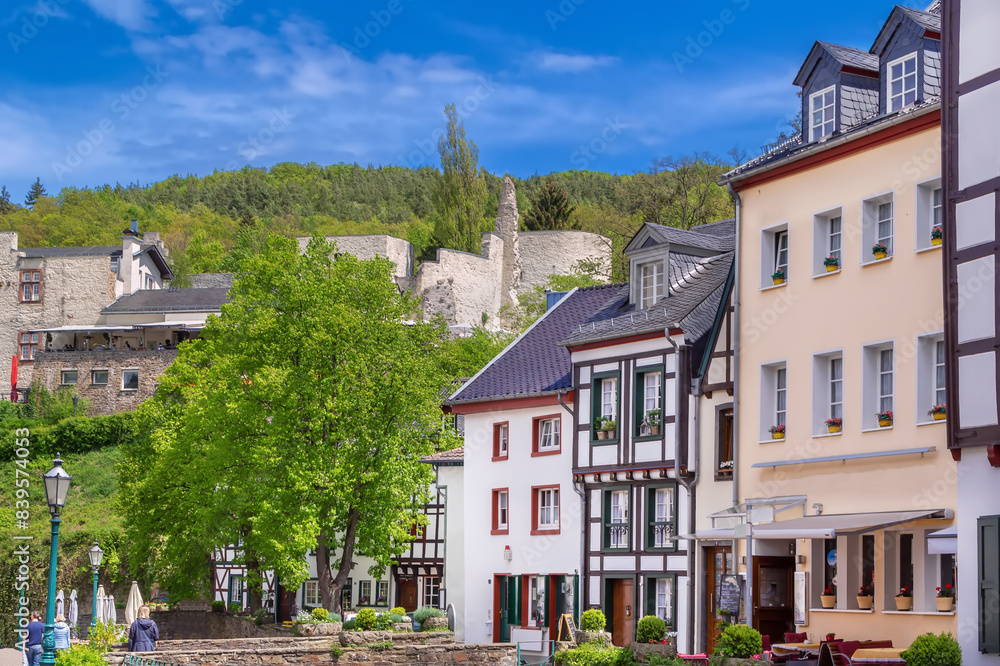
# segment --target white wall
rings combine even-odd
[[[447,591],[447,602],[455,606],[456,614],[456,623],[455,630],[457,642],[465,642],[465,619],[464,610],[466,606],[465,579],[465,566],[466,552],[464,536],[465,507],[464,500],[464,466],[439,466],[437,470],[438,477],[437,486],[446,490],[445,551],[444,579],[441,586]]]
[[[958,466],[958,507],[956,514],[959,535],[958,542],[957,590],[956,599],[958,618],[957,638],[961,646],[964,666],[997,666],[1000,662],[1000,654],[983,655],[978,652],[978,578],[977,565],[978,555],[977,522],[979,517],[1000,514],[1000,494],[994,490],[1000,485],[1000,470],[991,466],[987,458],[985,447],[962,448],[962,459]],[[994,489],[991,493],[985,489]]]

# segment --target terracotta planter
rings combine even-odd
[[[931,240],[932,246],[941,246],[943,243],[943,238],[932,238]]]
[[[887,252],[873,252],[875,260],[881,260],[886,259],[888,255]]]
[[[838,270],[839,270],[839,264],[828,264],[825,266],[827,272],[834,272]]]
[[[837,425],[828,425],[828,432],[831,433],[837,433],[841,432],[841,426]]]
[[[879,419],[878,422],[879,427],[887,427],[892,426],[893,422],[892,419]]]
[[[932,419],[936,421],[945,420],[947,416],[946,413],[940,412],[936,412],[932,414]]]
[[[835,607],[837,598],[836,595],[821,595],[820,599],[823,609],[832,609]]]
[[[785,280],[784,278],[772,278],[773,284],[775,285],[779,285],[784,284]]]
[[[597,439],[600,440],[605,440],[609,437],[607,431],[602,430],[598,430],[596,434],[597,434]]]
[[[772,434],[772,439],[775,440],[783,440],[785,437],[785,433],[779,432],[770,433]]]
[[[952,612],[954,608],[954,597],[937,597],[935,600],[939,612]]]
[[[860,610],[871,610],[873,606],[873,596],[857,596],[857,600],[858,606]]]
[[[910,611],[912,608],[912,597],[898,597],[894,597],[896,606],[898,611]]]
[[[651,425],[650,427],[650,431],[652,435],[659,435],[660,433],[661,426],[659,425]]]
[[[617,434],[617,430],[608,430],[607,433],[607,439],[612,440],[616,439]]]

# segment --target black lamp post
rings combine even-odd
[[[79,400],[79,396],[75,394],[72,397],[72,401],[74,409],[73,416],[76,417],[77,413],[77,407]]]
[[[95,627],[97,619],[97,601],[98,579],[98,571],[103,559],[104,552],[95,540],[93,547],[88,551],[88,555],[93,571],[93,609],[91,627]]]
[[[51,514],[51,534],[49,578],[46,619],[42,644],[43,652],[40,663],[49,666],[54,666],[55,662],[54,635],[54,626],[57,562],[58,535],[59,527],[61,521],[59,515],[65,504],[72,477],[62,467],[62,462],[57,455],[53,468],[43,475],[47,503]]]

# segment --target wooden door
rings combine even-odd
[[[717,645],[721,627],[719,608],[721,598],[723,578],[725,575],[734,573],[732,551],[731,547],[714,547],[706,549],[706,591],[705,606],[706,654],[713,654]]]
[[[287,590],[279,583],[277,596],[278,598],[278,608],[277,621],[282,622],[291,620],[291,607],[293,603],[291,592]]]
[[[621,647],[628,646],[632,641],[634,635],[635,613],[634,583],[632,579],[617,579],[612,581],[612,641],[614,645]]]
[[[399,605],[409,612],[417,611],[417,582],[415,576],[408,578],[401,578],[398,585]]]
[[[794,629],[793,584],[794,557],[754,557],[753,586],[752,600],[753,606],[753,625],[761,634],[770,636],[772,645],[783,640],[785,632]]]

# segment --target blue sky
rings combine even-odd
[[[894,3],[880,0],[843,0],[821,18],[798,3],[757,0],[710,0],[697,2],[569,0],[511,0],[503,4],[417,0],[332,1],[184,0],[12,0],[0,11],[0,180],[19,201],[37,175],[53,194],[62,187],[156,181],[175,173],[204,175],[215,170],[289,162],[437,165],[435,138],[444,125],[442,107],[455,102],[488,171],[524,175],[579,168],[625,173],[645,169],[653,158],[702,151],[722,154],[736,145],[754,154],[780,132],[797,110],[793,77],[816,38],[868,49]]]

